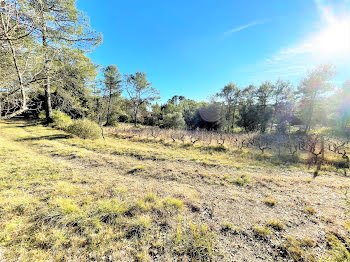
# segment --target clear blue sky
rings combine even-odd
[[[231,0],[179,0],[175,1],[161,0],[78,0],[78,9],[86,12],[90,18],[92,27],[103,34],[103,42],[90,56],[94,62],[106,66],[110,64],[116,64],[122,73],[146,72],[153,85],[161,91],[162,102],[176,94],[197,100],[206,99],[210,95],[215,93],[231,80],[242,88],[251,83],[258,84],[266,80],[274,81],[279,77],[297,83],[307,70],[319,63],[330,62],[337,65],[339,73],[335,82],[339,83],[350,76],[350,0],[333,1],[315,0],[249,0],[245,1]],[[345,41],[345,46],[335,46]]]

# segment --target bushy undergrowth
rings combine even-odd
[[[50,125],[58,129],[63,130],[67,132],[77,136],[84,139],[97,139],[101,137],[101,132],[100,128],[98,124],[88,119],[83,119],[73,120],[65,113],[58,110],[53,110],[52,115],[53,123]],[[39,117],[41,119],[45,119],[45,111],[41,111]]]
[[[81,138],[86,139],[97,139],[101,137],[101,132],[100,128],[97,123],[91,121],[87,119],[77,119],[79,120],[74,120],[72,124],[67,127],[66,131]]]
[[[66,114],[58,110],[53,110],[52,113],[52,117],[53,121],[52,126],[53,126],[58,129],[64,130],[68,128],[68,126],[72,124],[73,122],[73,120]],[[41,111],[39,116],[41,120],[42,119],[45,119],[45,112],[43,111]]]

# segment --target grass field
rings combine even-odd
[[[0,121],[0,261],[256,261],[350,261],[349,233],[348,194],[350,183],[349,178],[325,171],[314,180],[312,171],[303,166],[284,166],[249,158],[244,152],[233,152],[197,147],[120,138],[111,135],[99,140],[84,140],[73,137],[61,131],[32,122],[19,121]]]

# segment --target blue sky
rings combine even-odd
[[[257,84],[267,80],[275,81],[279,78],[297,83],[306,72],[321,63],[331,63],[337,66],[338,74],[335,83],[339,84],[344,80],[350,78],[350,0],[336,0],[332,1],[318,0],[251,0],[247,1],[229,0],[123,0],[78,0],[78,9],[86,12],[90,18],[92,27],[103,34],[103,43],[89,55],[95,63],[105,66],[112,64],[116,64],[122,73],[146,72],[153,85],[160,90],[163,102],[175,94],[198,100],[206,99],[230,81],[237,83],[242,88],[252,83]]]

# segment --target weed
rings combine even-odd
[[[308,238],[307,238],[305,238],[301,240],[301,245],[305,247],[311,247],[309,248],[314,247],[318,244],[313,240]]]
[[[307,206],[305,209],[305,212],[311,215],[315,215],[317,213],[315,209],[312,207],[311,206]]]
[[[117,199],[107,199],[105,200],[99,200],[96,205],[96,210],[97,214],[100,219],[101,222],[108,224],[116,224],[117,222],[117,218],[124,214],[128,211],[128,209],[125,204],[121,202]]]
[[[238,186],[243,186],[247,184],[251,183],[251,179],[247,176],[245,175],[241,175],[243,176],[236,178],[238,179],[233,180],[233,183],[237,185]]]
[[[221,232],[225,233],[226,232],[230,232],[236,234],[238,234],[242,231],[237,227],[233,225],[233,224],[229,222],[225,222],[222,227],[221,230]]]
[[[178,199],[170,197],[169,197],[164,201],[164,205],[167,207],[169,207],[180,210],[183,209],[184,205],[182,201]]]
[[[350,232],[347,239],[340,239],[335,235],[331,233],[328,233],[326,240],[331,249],[325,259],[321,261],[328,262],[337,262],[350,261],[350,252],[349,248],[350,244]]]
[[[265,227],[257,226],[253,226],[253,231],[255,235],[256,236],[261,238],[265,238],[270,235],[271,235],[271,232],[269,228]]]
[[[266,225],[267,226],[272,228],[278,231],[280,231],[284,229],[284,226],[282,222],[278,220],[271,220],[267,222]]]
[[[147,229],[148,230],[151,226],[151,221],[150,217],[146,216],[142,216],[133,220],[131,224],[129,224],[126,230],[126,237],[129,238],[135,237],[137,238],[141,238]]]
[[[77,213],[80,211],[79,206],[75,204],[73,200],[69,198],[63,198],[59,197],[59,198],[54,199],[53,204],[58,206],[63,212],[63,213],[68,214]]]
[[[278,203],[276,199],[270,198],[266,198],[264,201],[265,204],[270,207],[275,207]]]
[[[174,253],[178,256],[187,256],[188,259],[192,261],[212,261],[214,255],[214,251],[216,244],[216,235],[209,230],[208,226],[204,224],[196,225],[190,222],[188,227],[178,226],[176,235],[172,241],[172,249]]]
[[[295,261],[306,261],[315,262],[317,261],[315,257],[312,252],[308,248],[303,245],[303,241],[294,237],[290,235],[286,237],[286,239],[282,245],[282,249],[284,249],[289,257],[290,257]]]
[[[148,202],[156,202],[157,198],[155,194],[153,193],[149,193],[145,196],[144,200]]]

